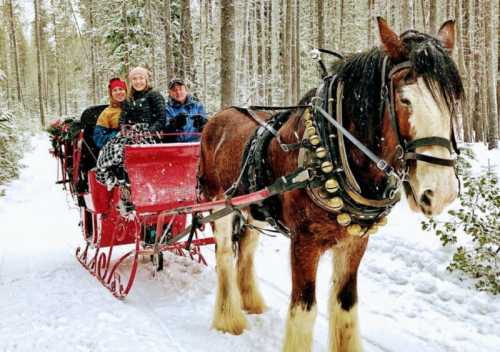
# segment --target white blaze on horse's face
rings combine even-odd
[[[421,138],[435,136],[450,139],[451,133],[451,114],[444,101],[437,87],[432,87],[434,95],[430,91],[423,79],[419,77],[416,83],[402,87],[401,92],[402,101],[409,103],[410,117],[410,134],[413,140]],[[423,212],[427,216],[438,214],[458,196],[458,182],[455,176],[453,168],[429,163],[417,160],[416,166],[410,170],[410,177],[409,181],[414,195],[407,197],[412,210]],[[442,146],[424,146],[416,149],[416,152],[440,158],[450,159],[450,152]]]

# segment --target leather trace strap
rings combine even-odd
[[[250,117],[256,121],[257,123],[268,131],[275,136],[278,143],[280,147],[283,151],[287,152],[300,148],[303,144],[299,142],[297,143],[290,143],[292,144],[283,143],[280,136],[279,131],[276,130],[269,121],[266,121],[262,119],[256,114],[254,110],[248,109],[247,110],[247,111]],[[308,107],[310,106],[305,106]]]

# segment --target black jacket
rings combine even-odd
[[[160,131],[164,129],[165,121],[165,99],[160,93],[151,89],[147,91],[135,92],[133,98],[124,102],[123,107],[123,111],[120,120],[120,127],[126,124],[147,123],[152,131]]]

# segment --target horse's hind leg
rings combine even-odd
[[[351,236],[333,248],[333,261],[334,265],[333,284],[330,296],[330,351],[341,352],[353,352],[362,351],[362,347],[359,332],[357,312],[357,273],[360,262],[366,249],[368,238],[363,238]]]
[[[259,290],[257,282],[255,278],[254,261],[254,255],[258,244],[259,234],[256,230],[246,227],[244,232],[240,239],[237,266],[237,274],[238,284],[242,299],[243,307],[248,313],[255,314],[263,313],[266,307],[264,300]],[[249,216],[250,224],[254,222]]]
[[[283,351],[288,352],[310,352],[312,347],[313,329],[317,313],[315,293],[317,268],[320,255],[319,248],[313,245],[308,246],[308,244],[300,245],[298,239],[292,239],[291,258],[292,282],[292,298],[288,313]]]
[[[233,215],[232,214],[215,221],[214,228],[214,232],[216,240],[216,267],[218,279],[218,283],[215,306],[213,321],[213,326],[215,329],[237,335],[241,334],[247,325],[241,306],[241,300],[239,290],[237,286],[232,241],[232,223]]]

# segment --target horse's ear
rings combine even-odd
[[[447,20],[441,27],[438,32],[437,38],[438,37],[445,49],[447,49],[450,54],[452,53],[454,47],[455,41],[455,21],[453,20]]]
[[[377,17],[378,24],[380,37],[381,42],[385,51],[393,61],[397,61],[403,59],[405,50],[402,42],[398,35],[391,29],[385,20],[381,17]]]

